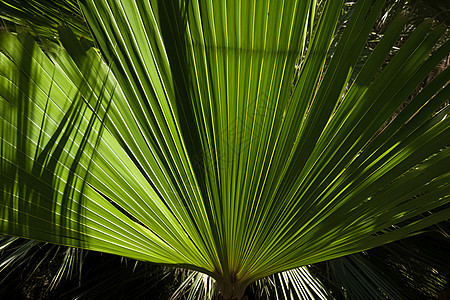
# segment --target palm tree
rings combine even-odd
[[[422,23],[385,67],[384,63],[407,21],[404,16],[396,17],[353,81],[354,67],[385,1],[358,1],[333,51],[329,51],[344,1],[327,1],[317,15],[315,1],[255,2],[225,1],[94,1],[85,0],[79,3],[94,38],[95,48],[86,39],[78,39],[68,27],[58,28],[60,45],[43,37],[38,44],[29,35],[0,34],[1,172],[0,233],[102,252],[198,271],[213,278],[223,298],[241,298],[248,284],[280,272],[370,249],[411,235],[450,216],[448,175],[449,107],[439,108],[449,98],[448,69],[442,72],[390,122],[385,122],[450,50],[449,41],[434,49],[446,28],[431,29],[432,22]]]

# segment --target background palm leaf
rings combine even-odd
[[[0,229],[3,233],[116,254],[158,263],[182,266],[208,274],[216,280],[218,289],[225,297],[241,296],[249,283],[279,272],[365,250],[402,238],[449,217],[448,178],[448,107],[434,113],[448,97],[448,71],[444,71],[426,88],[389,124],[384,123],[448,52],[450,44],[446,42],[430,56],[430,52],[446,29],[440,28],[430,31],[431,23],[421,24],[386,67],[382,67],[406,21],[404,17],[396,18],[350,87],[346,87],[367,37],[383,5],[383,1],[359,1],[330,59],[328,52],[344,1],[328,1],[315,24],[315,3],[301,1],[252,3],[164,2],[82,1],[81,7],[103,56],[81,44],[69,29],[61,28],[59,34],[63,47],[49,43],[47,57],[30,38],[2,34],[0,58],[2,121],[2,193]],[[294,66],[306,44],[309,37],[307,51],[297,73]]]
[[[15,25],[21,25],[23,30],[29,34],[44,39],[56,40],[58,35],[57,30],[59,26],[68,26],[77,36],[81,36],[90,41],[93,40],[77,1],[72,0],[56,1],[33,1],[11,0],[5,0],[0,7],[0,11],[5,27],[14,31]]]

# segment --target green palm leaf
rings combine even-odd
[[[351,85],[347,87],[359,55],[384,2],[359,1],[330,59],[328,52],[344,1],[327,1],[319,19],[315,18],[315,2],[297,1],[276,2],[198,1],[86,1],[80,4],[102,54],[85,47],[67,27],[59,30],[61,46],[50,43],[46,54],[29,38],[5,33],[0,36],[1,172],[0,233],[106,252],[157,263],[175,265],[199,271],[212,276],[224,297],[241,296],[249,283],[279,272],[361,251],[409,236],[427,226],[449,218],[448,157],[449,124],[448,107],[434,113],[449,96],[447,69],[428,86],[390,123],[386,121],[449,51],[450,42],[429,54],[444,32],[444,28],[430,29],[432,23],[424,23],[414,32],[387,66],[383,66],[406,21],[404,17],[396,18]],[[297,72],[294,67],[307,44],[307,50]]]
[[[0,8],[0,16],[8,22],[2,24],[7,28],[14,27],[18,24],[31,34],[43,39],[47,39],[56,40],[59,26],[67,26],[79,36],[82,36],[89,40],[93,40],[88,27],[85,21],[82,13],[76,0],[56,0],[38,1],[16,0],[4,0]]]

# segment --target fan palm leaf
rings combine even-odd
[[[331,58],[326,59],[344,1],[327,1],[319,18],[315,18],[315,1],[251,2],[227,1],[94,1],[85,0],[79,3],[101,52],[85,47],[68,28],[59,28],[60,45],[49,42],[45,54],[30,37],[0,34],[1,175],[0,233],[115,254],[155,263],[179,266],[202,272],[214,278],[219,292],[226,298],[242,296],[247,284],[279,272],[365,250],[406,237],[430,225],[449,218],[448,150],[449,130],[448,107],[435,112],[449,96],[448,69],[441,73],[390,124],[385,122],[450,50],[449,42],[429,54],[446,30],[442,27],[431,30],[431,22],[421,24],[385,67],[384,63],[407,20],[402,15],[395,19],[350,86],[346,87],[371,29],[385,1],[358,1]],[[294,66],[306,45],[306,53],[297,70]]]
[[[92,37],[76,0],[52,1],[54,0],[41,1],[5,0],[0,7],[0,14],[4,20],[11,22],[7,28],[18,24],[24,27],[29,34],[36,35],[43,39],[49,39],[54,40],[56,39],[59,26],[66,26],[79,36],[92,40]]]

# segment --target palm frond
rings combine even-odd
[[[78,36],[82,36],[86,39],[92,41],[92,37],[87,24],[84,19],[83,15],[76,0],[40,1],[12,0],[5,0],[0,7],[0,17],[6,21],[5,25],[7,29],[15,31],[15,25],[20,25],[31,35],[36,35],[43,39],[48,39],[56,41],[58,34],[58,27],[63,26],[68,26]]]
[[[247,285],[270,275],[373,248],[411,235],[450,216],[448,176],[449,106],[435,112],[449,96],[448,68],[422,90],[392,122],[385,123],[429,73],[450,51],[449,41],[430,54],[446,30],[442,26],[432,30],[430,21],[420,25],[385,67],[385,61],[406,23],[406,18],[401,16],[395,19],[348,89],[348,83],[370,32],[385,1],[358,1],[331,57],[329,51],[344,1],[326,1],[319,17],[315,18],[315,1],[255,2],[222,1],[218,2],[84,0],[80,5],[102,54],[83,46],[68,28],[60,28],[59,35],[62,46],[54,45],[47,57],[30,38],[0,35],[0,93],[2,110],[0,233],[121,255],[141,260],[184,267],[210,275],[225,298],[242,296]],[[303,48],[307,49],[298,71],[294,68]]]

